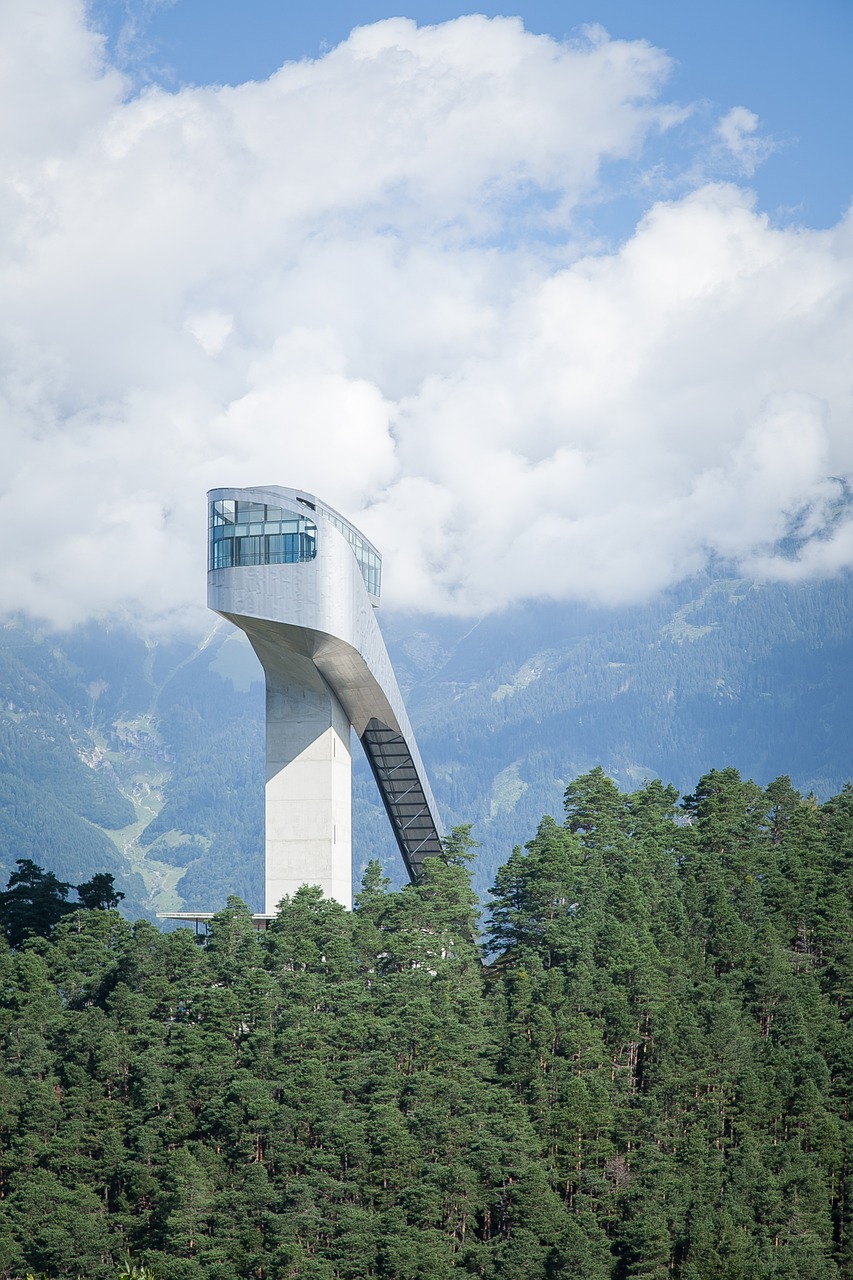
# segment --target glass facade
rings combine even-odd
[[[314,521],[286,509],[265,504],[222,499],[209,505],[209,569],[271,564],[290,564],[313,560],[316,555],[317,526]]]
[[[372,547],[355,529],[330,509],[322,507],[323,512],[327,519],[342,533],[352,548],[368,590],[373,595],[379,598],[381,587],[381,557]]]
[[[290,564],[314,560],[317,548],[317,524],[307,516],[282,507],[260,503],[229,499],[211,503],[209,509],[209,570],[253,565]],[[322,513],[344,536],[353,550],[368,592],[378,598],[381,587],[381,558],[375,550],[356,530],[333,511],[319,504]]]

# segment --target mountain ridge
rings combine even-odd
[[[763,785],[787,773],[799,789],[827,800],[853,775],[853,695],[848,676],[853,655],[853,575],[799,586],[754,583],[739,577],[704,575],[639,606],[617,610],[543,602],[476,620],[382,613],[383,629],[446,823],[471,822],[481,846],[474,880],[479,893],[487,892],[497,867],[546,813],[560,813],[566,784],[598,763],[625,789],[657,776],[683,791],[710,768],[733,765]],[[0,629],[0,867],[9,872],[16,857],[31,857],[74,883],[99,869],[115,873],[129,915],[179,909],[214,910],[235,891],[258,910],[262,905],[263,693],[261,668],[240,634],[219,622],[196,640],[148,641],[125,627],[91,624],[62,635],[17,618]],[[355,867],[378,855],[397,885],[404,874],[372,779],[357,746],[354,750]]]

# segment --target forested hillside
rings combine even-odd
[[[513,844],[524,841],[541,813],[558,811],[567,780],[598,764],[628,790],[658,776],[687,791],[702,773],[725,760],[765,785],[781,773],[790,774],[798,788],[826,799],[853,777],[853,683],[853,577],[796,586],[754,583],[722,576],[692,579],[646,605],[618,610],[536,602],[468,625],[446,620],[388,619],[389,649],[406,687],[412,718],[439,797],[453,822],[474,820],[482,849],[476,884],[485,891]]]
[[[525,841],[543,812],[556,812],[568,779],[598,764],[628,790],[657,775],[688,791],[694,779],[723,759],[764,784],[781,772],[790,773],[797,788],[826,800],[853,776],[853,576],[823,583],[762,585],[724,577],[695,579],[643,606],[620,611],[538,602],[479,620],[380,615],[440,807],[448,823],[472,821],[480,844],[473,883],[483,895],[514,844]],[[77,884],[98,869],[114,873],[129,918],[177,909],[216,910],[235,891],[256,910],[262,909],[263,805],[263,688],[261,667],[239,632],[223,623],[195,641],[146,641],[126,628],[94,626],[58,636],[19,620],[0,628],[0,877],[22,857],[50,866],[63,879]],[[375,855],[398,886],[404,874],[385,815],[359,746],[354,744],[354,856],[358,874]]]
[[[131,918],[191,906],[222,905],[231,890],[257,904],[262,882],[263,758],[263,687],[254,657],[223,628],[195,641],[147,642],[126,628],[91,626],[58,636],[18,619],[0,628],[0,872],[8,874],[19,857],[52,867],[61,878],[76,883],[98,870],[111,872],[125,896],[124,910]]]
[[[302,888],[260,937],[237,901],[217,917],[208,946],[96,909],[67,917],[52,936],[1,954],[0,1273],[11,1278],[29,1268],[106,1280],[128,1253],[163,1279],[443,1280],[464,1274],[503,1280],[665,1280],[836,1280],[853,1276],[851,1193],[853,1061],[853,789],[818,804],[780,778],[763,790],[731,769],[708,772],[684,800],[657,780],[625,794],[598,768],[569,784],[560,823],[549,817],[499,871],[482,950],[461,832],[415,885],[393,893],[371,863],[354,913]]]

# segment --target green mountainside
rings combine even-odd
[[[105,1280],[143,1266],[159,1280],[447,1280],[461,1276],[521,1280],[853,1280],[853,1045],[850,998],[853,975],[853,787],[819,805],[779,778],[762,790],[732,769],[710,770],[683,801],[657,779],[626,794],[596,768],[567,786],[563,822],[548,817],[497,873],[486,953],[478,946],[476,900],[468,884],[466,832],[457,832],[415,885],[394,893],[372,862],[352,913],[304,886],[260,937],[237,898],[217,917],[205,949],[186,928],[169,934],[100,909],[77,912],[13,952],[0,943],[0,1275],[17,1280],[27,1272]]]
[[[765,586],[723,577],[692,580],[648,605],[620,611],[538,603],[477,621],[379,614],[437,797],[449,823],[471,821],[480,846],[474,884],[482,894],[515,844],[523,842],[543,812],[559,813],[566,781],[598,763],[625,788],[658,776],[684,790],[708,768],[730,763],[762,784],[786,772],[800,789],[825,800],[853,776],[853,683],[853,577],[818,584]],[[148,643],[126,629],[91,626],[56,636],[17,619],[0,629],[0,875],[26,856],[76,884],[100,869],[114,874],[129,917],[177,909],[216,910],[235,891],[256,910],[262,903],[263,692],[260,667],[240,634],[222,624],[196,642]],[[373,782],[356,743],[354,793],[356,866],[377,855],[397,886],[403,873]]]
[[[762,784],[782,773],[790,774],[799,788],[825,799],[853,777],[853,577],[800,586],[762,585],[726,578],[693,580],[648,605],[619,611],[541,604],[489,617],[473,625],[391,618],[385,630],[436,791],[452,822],[472,821],[483,847],[476,885],[484,890],[513,845],[524,840],[543,812],[559,813],[566,780],[598,764],[625,788],[657,776],[685,791],[707,769],[729,763]]]
[[[90,626],[66,635],[49,634],[19,620],[0,629],[0,871],[9,872],[18,858],[29,858],[76,885],[96,871],[109,871],[126,897],[122,909],[132,918],[181,907],[188,898],[200,910],[212,896],[219,905],[233,890],[257,901],[262,883],[263,766],[261,752],[263,701],[252,654],[223,631],[198,643],[147,644],[126,630]]]

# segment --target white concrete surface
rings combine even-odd
[[[284,895],[293,895],[302,884],[318,884],[328,896],[349,907],[352,900],[352,844],[350,724],[343,708],[310,664],[302,659],[308,669],[300,679],[283,669],[284,661],[266,668],[266,800],[265,912],[274,913]]]

